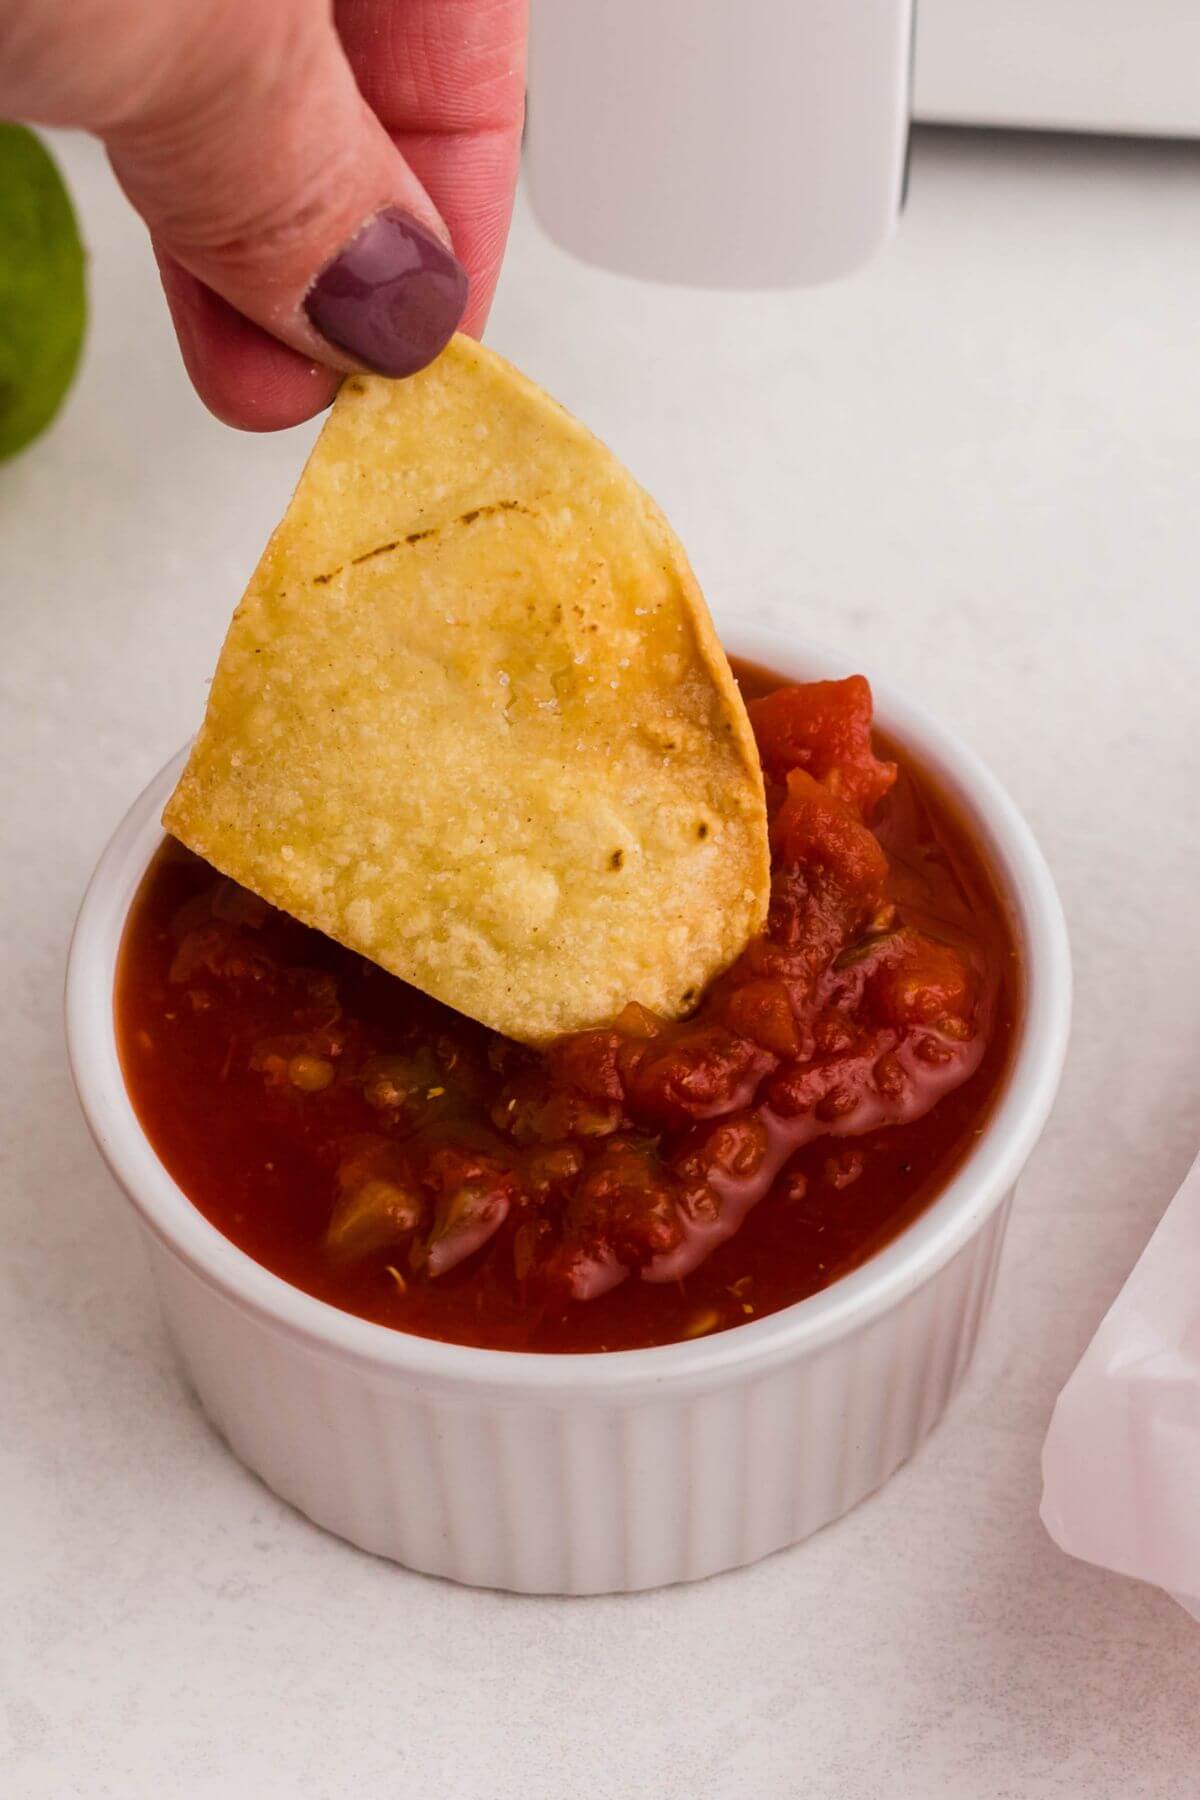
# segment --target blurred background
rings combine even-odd
[[[353,1553],[289,1512],[220,1449],[177,1376],[126,1215],[85,1134],[66,1075],[59,1014],[64,949],[86,876],[124,808],[197,725],[223,629],[318,426],[263,439],[231,433],[205,414],[184,378],[144,235],[91,141],[51,135],[87,245],[90,321],[79,373],[50,430],[0,468],[0,822],[9,1056],[0,1090],[1,1289],[9,1425],[3,1437],[5,1792],[15,1795],[444,1795],[743,1796],[1157,1797],[1192,1792],[1200,1735],[1194,1704],[1195,1626],[1161,1594],[1061,1557],[1038,1525],[1039,1451],[1052,1403],[1200,1142],[1196,678],[1200,499],[1200,25],[1186,0],[921,0],[908,204],[896,239],[858,275],[806,291],[729,293],[660,286],[585,266],[552,245],[521,198],[488,339],[606,438],[663,506],[687,545],[716,617],[751,616],[845,650],[866,673],[896,679],[969,741],[1014,792],[1055,868],[1072,928],[1078,989],[1073,1049],[1058,1110],[1017,1196],[993,1324],[963,1393],[914,1463],[850,1517],[794,1551],[695,1588],[579,1604],[459,1591]]]
[[[1200,44],[1200,18],[1187,0],[994,0],[920,0],[915,50],[914,108],[917,118],[929,121],[1184,137],[1200,135],[1200,86],[1195,78]]]

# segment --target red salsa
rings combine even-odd
[[[862,678],[786,687],[756,670],[740,668],[768,787],[773,877],[768,925],[682,1022],[666,1022],[633,1003],[609,1027],[571,1035],[536,1053],[496,1036],[267,905],[170,841],[149,867],[127,925],[116,985],[116,1021],[127,1086],[149,1140],[181,1188],[222,1233],[285,1280],[346,1310],[413,1333],[482,1346],[555,1352],[615,1350],[692,1338],[759,1318],[825,1287],[886,1243],[935,1196],[977,1139],[1004,1077],[1017,1002],[1017,952],[983,858],[941,796],[899,753],[882,761],[872,742],[870,689]]]

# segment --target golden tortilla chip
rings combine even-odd
[[[562,409],[499,357],[461,336],[429,368],[408,381],[348,378],[229,628],[203,727],[163,820],[170,832],[237,882],[462,1012],[528,1043],[611,1019],[629,999],[677,1016],[739,951],[766,916],[769,864],[761,773],[747,716],[682,548],[657,510],[613,456]]]

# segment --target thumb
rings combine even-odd
[[[363,366],[390,376],[407,376],[431,361],[452,335],[466,306],[468,282],[432,202],[357,89],[326,5],[307,0],[240,0],[231,6],[197,7],[207,26],[164,62],[128,117],[108,123],[102,132],[113,167],[127,195],[150,227],[161,262],[175,263],[273,336],[311,360],[344,369]]]

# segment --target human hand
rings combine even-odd
[[[341,372],[362,367],[401,377],[427,364],[457,328],[478,333],[486,319],[505,243],[518,164],[523,107],[526,0],[71,0],[0,0],[0,115],[40,124],[82,127],[103,140],[120,183],[149,228],[185,364],[198,392],[217,417],[245,429],[269,430],[297,423],[329,404]]]

